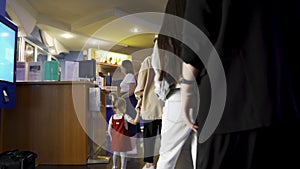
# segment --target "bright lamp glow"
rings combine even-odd
[[[64,38],[68,39],[73,38],[73,35],[69,33],[65,33],[65,34],[60,35]]]
[[[136,33],[140,32],[140,29],[136,27],[135,27],[131,29],[131,32]]]

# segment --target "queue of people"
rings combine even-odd
[[[133,72],[125,71],[126,75],[121,84],[121,96],[125,98],[134,97],[138,101],[132,105],[132,101],[126,101],[127,106],[133,105],[130,111],[126,107],[126,112],[132,117],[126,119],[131,122],[133,117],[140,116],[144,121],[144,164],[143,169],[173,169],[179,166],[177,157],[187,143],[191,154],[186,156],[185,168],[204,169],[248,169],[271,168],[299,168],[300,164],[296,158],[300,151],[300,140],[297,136],[300,130],[300,101],[299,82],[300,72],[296,62],[297,46],[291,40],[299,37],[300,19],[299,14],[300,4],[297,0],[292,0],[286,3],[280,0],[267,1],[261,0],[248,0],[244,1],[226,0],[215,1],[211,0],[169,0],[166,9],[166,14],[176,16],[174,20],[166,15],[159,35],[153,49],[153,54],[144,60],[136,82]],[[160,133],[160,145],[159,157],[156,165],[153,159],[154,144],[157,133]],[[212,107],[214,99],[224,104],[223,108]],[[222,113],[219,119],[209,114],[212,109],[216,113]],[[219,58],[222,67],[213,67]],[[223,101],[221,95],[224,90],[226,95]],[[131,137],[136,133],[136,129],[132,129]],[[211,125],[214,119],[217,125]],[[217,53],[217,58],[211,55]],[[196,35],[190,32],[195,30]],[[224,75],[225,79],[220,78]]]

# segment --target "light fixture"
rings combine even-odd
[[[48,49],[51,55],[52,53],[52,55],[55,54],[56,54],[56,49],[55,51],[54,47],[49,47],[49,49]]]
[[[65,33],[65,34],[60,35],[64,38],[68,39],[73,38],[73,35],[69,33]]]
[[[132,33],[139,33],[140,31],[141,30],[137,27],[133,27],[131,30]]]

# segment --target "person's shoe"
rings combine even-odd
[[[145,164],[144,167],[141,169],[155,169],[155,166],[153,165],[149,167],[148,168]]]

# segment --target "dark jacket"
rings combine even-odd
[[[217,133],[224,133],[252,129],[270,125],[299,123],[300,115],[300,70],[297,61],[299,57],[300,22],[300,0],[294,0],[284,1],[278,0],[187,0],[186,12],[185,18],[194,24],[204,32],[217,50],[223,65],[225,71],[227,83],[227,98],[224,112],[220,123],[217,129]],[[201,77],[200,86],[200,92],[201,102],[199,115],[200,119],[199,125],[203,124],[210,105],[210,88],[209,79],[208,75]],[[193,65],[199,70],[205,69],[197,56],[185,49],[182,56],[184,61]]]

